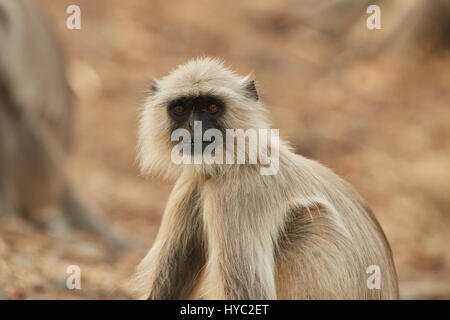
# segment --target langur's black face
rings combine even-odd
[[[172,121],[172,132],[177,129],[183,128],[189,130],[192,138],[192,143],[194,143],[194,121],[201,121],[202,129],[201,131],[202,137],[206,130],[211,129],[217,129],[223,132],[220,120],[225,111],[225,103],[221,98],[213,95],[202,95],[198,96],[187,96],[178,98],[169,102],[168,107],[168,114]],[[205,148],[211,141],[202,141],[202,147]]]

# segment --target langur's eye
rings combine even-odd
[[[173,110],[176,112],[174,113],[181,114],[185,112],[185,107],[180,105],[176,106],[175,106]]]
[[[219,107],[217,105],[213,104],[212,104],[208,106],[207,109],[210,113],[217,113],[215,112],[219,111]]]

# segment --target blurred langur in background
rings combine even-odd
[[[95,221],[75,197],[65,178],[64,165],[70,143],[72,124],[72,94],[65,77],[65,66],[57,44],[45,24],[37,9],[31,1],[23,0],[0,0],[0,181],[0,216],[19,215],[40,226],[60,231],[62,227],[79,227],[100,235],[116,247],[122,245],[122,241],[115,237],[104,225]]]
[[[35,221],[42,219],[37,213],[50,204],[58,201],[64,188],[63,165],[69,143],[71,112],[71,93],[65,78],[64,65],[56,45],[30,2],[1,0],[0,5],[0,40],[2,44],[0,51],[0,168],[2,178],[0,182],[1,214],[22,214]]]

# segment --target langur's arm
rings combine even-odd
[[[156,240],[152,248],[138,267],[138,282],[142,283],[145,297],[149,299],[186,299],[194,288],[199,273],[205,262],[205,253],[203,237],[203,230],[199,205],[199,192],[196,186],[185,181],[180,178],[170,196]]]

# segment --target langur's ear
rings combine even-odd
[[[156,81],[154,79],[151,83],[150,88],[151,95],[154,95],[159,89],[159,87]]]
[[[256,89],[255,82],[253,79],[249,79],[245,81],[245,86],[244,88],[250,98],[252,98],[257,101],[259,100],[259,98],[258,93]]]

